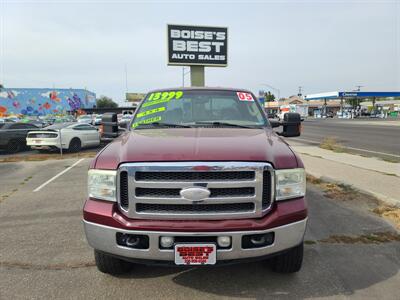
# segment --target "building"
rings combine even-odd
[[[265,102],[265,109],[268,114],[277,114],[282,111],[298,112],[304,117],[318,115],[323,109],[325,104],[324,101],[308,101],[298,96],[292,96],[286,99],[280,99],[279,101],[269,102]],[[340,110],[340,100],[332,100],[327,103],[327,112],[335,113]]]
[[[61,89],[39,88],[2,88],[0,91],[0,116],[15,115],[35,115],[62,114],[66,114],[67,112],[74,111],[85,108],[93,108],[96,104],[96,94],[85,89]]]

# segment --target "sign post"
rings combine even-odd
[[[168,56],[168,65],[190,66],[191,82],[192,86],[205,86],[205,66],[220,67],[227,67],[228,28],[224,27],[197,26],[187,25],[177,25],[167,24]]]
[[[205,67],[203,66],[192,66],[190,67],[191,85],[194,86],[205,86]]]

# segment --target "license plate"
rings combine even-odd
[[[216,262],[216,244],[198,244],[193,243],[189,244],[175,244],[175,265],[214,265]]]
[[[39,144],[43,141],[41,140],[36,140],[34,142],[37,144]]]

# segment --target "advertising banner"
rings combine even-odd
[[[224,27],[193,26],[189,25],[173,25],[169,24],[167,28],[168,54],[168,65],[191,65],[214,66],[218,66],[223,67],[227,66],[228,29]]]

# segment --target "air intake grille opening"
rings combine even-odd
[[[126,210],[129,206],[128,185],[128,174],[126,171],[122,171],[120,174],[120,199],[121,207],[125,208]]]
[[[262,204],[262,208],[265,209],[269,207],[271,202],[271,172],[269,171],[264,171],[263,174],[263,187]]]
[[[136,208],[137,212],[142,213],[148,213],[169,214],[167,213],[176,214],[199,214],[222,213],[243,213],[250,212],[254,211],[254,203],[238,203],[216,204],[159,204],[137,203]]]
[[[135,177],[135,181],[232,181],[251,180],[255,179],[255,171],[226,171],[210,172],[206,171],[198,172],[143,172],[139,171],[141,172],[136,172]]]
[[[136,197],[164,198],[181,198],[180,194],[181,188],[136,188]],[[212,198],[220,198],[243,197],[251,197],[255,195],[255,189],[252,187],[246,187],[242,188],[211,188],[209,189],[211,193],[209,197]]]

